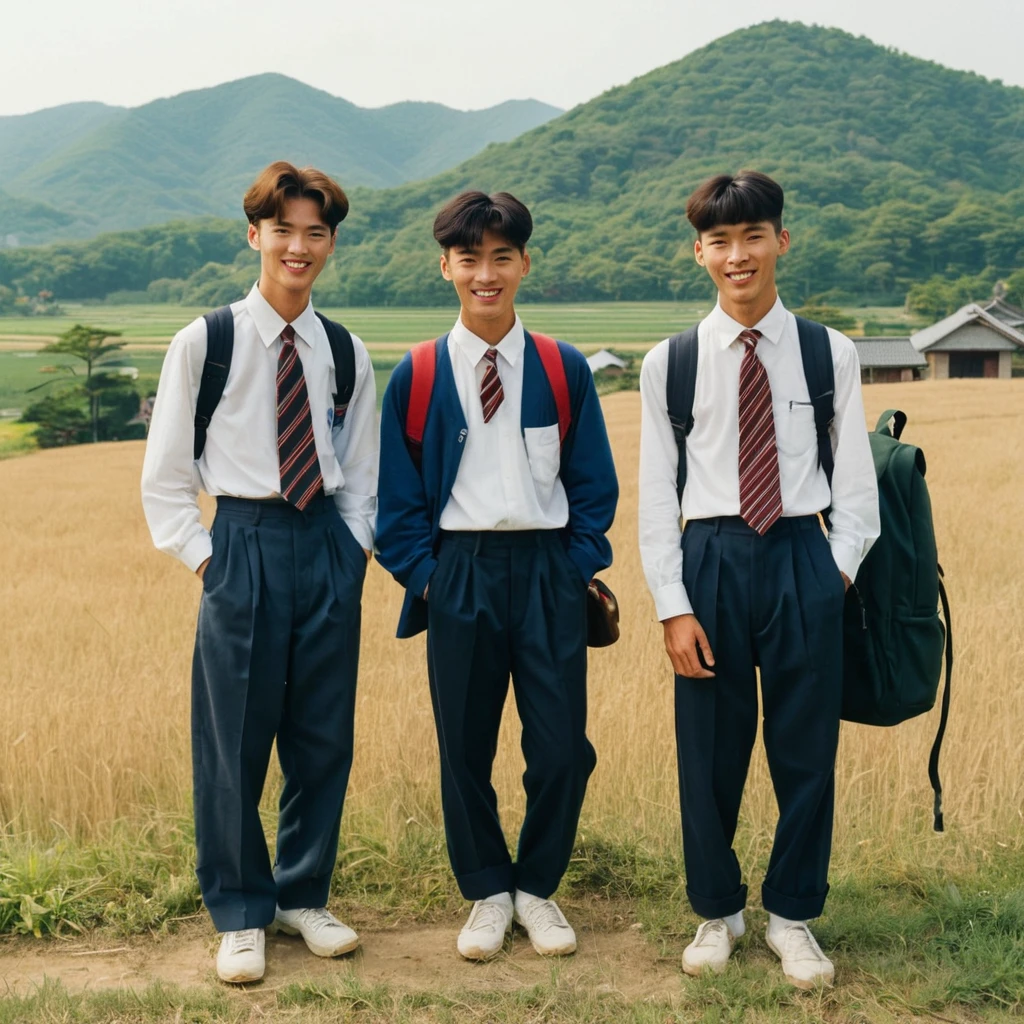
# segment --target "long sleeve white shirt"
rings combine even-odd
[[[490,346],[466,328],[460,319],[449,334],[448,342],[456,388],[467,423],[467,437],[452,491],[439,520],[441,528],[448,531],[558,529],[568,522],[568,501],[559,473],[561,451],[558,425],[521,429],[521,412],[525,343],[524,329],[518,315],[509,333],[498,343],[496,365],[505,397],[489,422],[484,424],[480,390],[486,365],[485,354]]]
[[[198,461],[193,459],[194,416],[207,345],[206,323],[201,317],[176,334],[165,357],[150,426],[142,477],[143,507],[156,548],[176,556],[193,572],[212,553],[210,535],[201,523],[198,496],[201,489],[214,496],[261,498],[281,496],[277,439],[277,373],[281,333],[286,323],[254,286],[245,299],[233,304],[234,342],[231,364],[223,395],[209,424],[204,451]],[[325,493],[331,495],[341,515],[363,548],[373,548],[379,444],[374,373],[364,344],[353,335],[356,380],[342,430],[334,422],[335,374],[329,340],[310,303],[293,323],[297,351],[304,371]]]
[[[641,374],[642,407],[639,496],[639,543],[644,572],[660,621],[693,611],[682,577],[683,558],[680,541],[680,520],[739,515],[738,428],[739,375],[745,347],[736,340],[744,328],[717,306],[698,328],[698,358],[692,429],[686,443],[687,478],[681,504],[676,495],[678,451],[667,413],[668,339],[658,344],[644,359]],[[771,389],[784,517],[814,514],[831,505],[830,550],[839,569],[852,579],[880,530],[877,485],[862,405],[859,363],[854,344],[840,332],[828,329],[835,372],[834,419],[831,436],[835,462],[831,492],[823,470],[819,467],[814,417],[803,369],[795,317],[779,301],[755,327],[763,335],[755,351],[765,367]]]

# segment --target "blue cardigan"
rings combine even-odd
[[[376,546],[378,560],[407,591],[398,626],[397,637],[412,637],[427,627],[427,607],[422,595],[435,568],[441,517],[457,475],[468,428],[457,392],[446,335],[437,342],[436,376],[424,430],[421,467],[418,471],[405,444],[405,426],[412,376],[411,355],[406,354],[392,374],[383,399]],[[566,342],[558,342],[570,392],[572,423],[562,449],[559,477],[568,496],[569,520],[562,533],[568,554],[586,582],[612,562],[611,547],[605,535],[612,523],[618,496],[618,486],[608,438],[591,371],[581,353]],[[555,400],[532,336],[526,332],[520,429],[548,426],[558,422]]]

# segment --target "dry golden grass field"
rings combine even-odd
[[[4,622],[0,662],[0,819],[10,832],[44,838],[65,831],[86,842],[117,819],[146,820],[155,811],[187,815],[189,795],[188,691],[192,636],[200,590],[197,579],[151,546],[137,496],[143,444],[130,443],[47,451],[0,463],[0,621]],[[1019,521],[1024,499],[1024,381],[954,381],[866,387],[869,420],[890,404],[907,410],[911,420],[903,438],[925,449],[939,543],[954,612],[957,657],[952,716],[943,759],[948,834],[931,836],[926,761],[935,723],[934,714],[892,730],[844,726],[838,771],[836,859],[944,857],[943,851],[1013,843],[1022,830],[1024,722],[1020,675],[1024,644],[1024,544]],[[669,835],[678,822],[669,673],[635,545],[639,395],[619,392],[603,400],[623,489],[613,540],[617,561],[606,577],[623,607],[623,640],[611,649],[592,652],[590,733],[600,758],[585,807],[585,824],[607,834]],[[401,643],[393,637],[401,593],[376,563],[367,576],[356,751],[347,816],[374,834],[393,837],[410,825],[438,822],[436,747],[425,680],[422,638]],[[516,718],[509,715],[496,770],[499,792],[513,826],[521,808]],[[745,813],[748,841],[760,843],[773,827],[774,804],[763,760],[756,760]]]
[[[603,399],[623,492],[612,537],[617,563],[605,576],[623,606],[622,641],[591,656],[589,732],[600,757],[584,810],[576,858],[560,897],[581,933],[581,952],[563,965],[542,964],[521,939],[491,965],[467,967],[453,952],[454,937],[464,911],[445,863],[438,796],[436,746],[425,679],[423,642],[393,639],[401,592],[375,563],[367,576],[355,762],[346,809],[334,905],[363,932],[365,951],[349,962],[312,964],[299,947],[275,939],[264,989],[235,996],[211,985],[213,930],[201,912],[191,864],[188,714],[191,645],[201,586],[182,566],[153,550],[139,505],[140,442],[50,450],[0,462],[0,775],[0,932],[62,934],[86,926],[77,944],[0,937],[0,1021],[249,1021],[264,1017],[307,1022],[619,1022],[828,1020],[846,1024],[931,1019],[974,1022],[1017,1018],[1024,1007],[1024,707],[1019,680],[1024,649],[1024,549],[1019,522],[1024,496],[1024,381],[952,381],[866,387],[869,424],[888,406],[903,408],[911,417],[904,438],[927,453],[939,548],[953,607],[957,655],[952,713],[943,756],[947,832],[933,834],[926,763],[937,714],[887,730],[844,726],[839,759],[833,895],[815,931],[837,964],[837,986],[830,994],[798,994],[786,986],[757,932],[757,882],[770,845],[775,810],[763,754],[756,754],[737,843],[752,886],[753,930],[722,977],[683,979],[678,958],[695,925],[681,891],[671,678],[635,549],[639,395],[619,392]],[[522,812],[517,720],[507,715],[495,777],[510,833]],[[264,803],[271,829],[278,779],[271,777]]]

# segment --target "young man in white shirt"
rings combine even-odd
[[[217,958],[218,973],[225,982],[255,981],[264,974],[264,928],[271,925],[302,937],[316,955],[333,956],[356,948],[358,936],[326,910],[352,753],[362,585],[373,540],[378,448],[374,375],[363,342],[313,313],[312,286],[335,247],[337,227],[349,206],[341,186],[319,171],[279,162],[267,166],[244,196],[249,245],[260,254],[260,278],[247,297],[224,311],[232,342],[224,391],[206,427],[205,445],[196,453],[197,404],[212,324],[200,318],[175,335],[163,365],[141,477],[144,509],[156,547],[177,557],[202,580],[192,679],[192,743],[198,878],[206,905],[222,938]],[[258,809],[274,738],[283,773],[275,862],[272,869]],[[200,522],[199,490],[217,497],[212,535]],[[347,365],[336,367],[327,328],[350,339]],[[336,407],[336,394],[354,365],[351,400]]]
[[[829,328],[826,340],[835,375],[830,443],[835,465],[830,486],[820,461],[814,410],[804,372],[796,320],[779,299],[775,282],[776,260],[790,248],[789,232],[782,227],[783,190],[772,178],[750,171],[710,178],[691,195],[686,214],[698,235],[693,251],[718,288],[718,304],[699,326],[692,424],[681,455],[668,413],[669,339],[646,356],[642,370],[639,538],[643,565],[676,678],[676,728],[687,892],[694,911],[706,919],[682,957],[689,974],[724,969],[735,941],[743,935],[746,889],[732,844],[758,719],[756,672],[760,671],[765,747],[781,815],[761,898],[769,917],[767,940],[791,983],[807,988],[833,982],[833,969],[805,923],[821,913],[827,893],[842,678],[842,612],[845,593],[879,530],[877,487],[864,419],[856,351],[849,339]],[[685,459],[685,483],[680,504],[676,483],[681,457]],[[830,507],[830,532],[824,535],[817,513]]]
[[[461,893],[475,904],[456,946],[466,959],[486,959],[498,953],[514,919],[526,929],[536,951],[547,956],[571,953],[577,946],[574,932],[551,897],[568,866],[586,786],[597,759],[586,735],[586,591],[593,574],[612,562],[607,534],[619,493],[603,418],[590,370],[576,348],[526,332],[514,308],[515,294],[531,263],[525,248],[533,227],[528,209],[511,195],[466,192],[440,210],[434,225],[443,276],[453,283],[462,308],[451,333],[416,350],[429,361],[417,365],[415,353],[405,357],[392,376],[383,402],[378,559],[407,590],[397,635],[407,638],[427,628],[428,675],[440,747],[442,800],[449,854]],[[510,674],[523,727],[526,812],[513,865],[500,824],[491,771]],[[427,402],[425,419],[412,431],[410,420]]]

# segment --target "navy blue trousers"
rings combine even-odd
[[[341,816],[352,758],[354,708],[360,632],[360,602],[367,557],[328,497],[315,500],[304,513],[287,504],[221,497],[213,527],[213,554],[204,576],[193,664],[192,707],[193,774],[198,876],[203,898],[219,932],[266,926],[274,919],[276,904],[284,909],[326,906],[336,855]],[[272,870],[258,810],[275,736],[285,784],[280,799],[276,859]]]
[[[586,734],[586,585],[566,553],[557,530],[548,531],[445,533],[439,548],[438,565],[429,583],[427,649],[429,680],[440,749],[442,801],[449,857],[463,897],[475,900],[515,888],[546,899],[556,890],[571,856],[587,782],[597,760]],[[491,773],[510,676],[522,725],[526,814],[519,838],[516,864],[512,863],[500,822]]]
[[[737,517],[688,521],[683,538],[683,578],[697,617],[706,632],[716,660],[714,680],[676,676],[676,732],[687,892],[694,911],[707,919],[728,916],[744,908],[747,892],[732,845],[758,721],[756,669],[760,668],[764,744],[780,815],[761,898],[766,910],[788,919],[805,920],[820,915],[826,898],[833,823],[834,777],[841,698],[843,581],[816,516],[780,519],[762,538]]]

